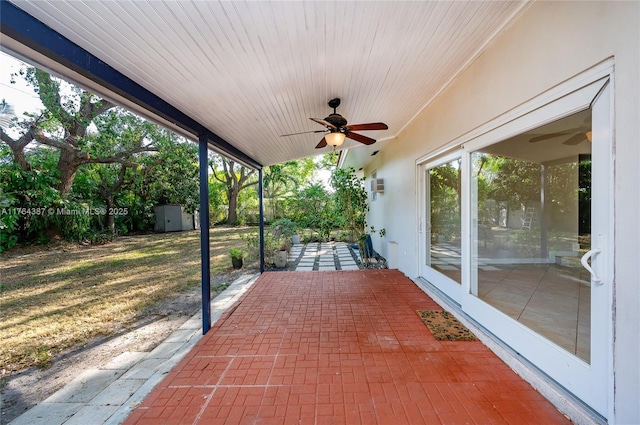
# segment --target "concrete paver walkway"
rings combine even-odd
[[[439,306],[400,272],[386,270],[299,273],[277,272],[263,274],[239,301],[235,303],[127,419],[126,425],[161,424],[443,424],[565,424],[569,421],[528,384],[520,378],[480,342],[436,341],[415,312],[420,309],[440,310]]]
[[[296,244],[291,248],[288,258],[288,262],[293,265],[295,271],[324,271],[347,270],[356,270],[361,269],[356,261],[360,261],[359,255],[351,251],[346,243],[342,242],[326,242],[321,243]]]

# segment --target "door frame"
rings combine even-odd
[[[437,167],[451,162],[457,159],[461,159],[460,174],[464,168],[463,150],[459,149],[455,149],[446,153],[419,164],[420,184],[420,206],[419,215],[421,224],[419,233],[420,239],[418,253],[418,260],[419,274],[435,286],[457,304],[460,305],[464,284],[464,267],[463,262],[465,246],[465,239],[463,236],[465,229],[465,178],[462,174],[461,189],[461,197],[462,201],[461,210],[461,282],[457,282],[432,268],[427,263],[427,258],[430,258],[430,250],[431,246],[430,237],[431,226],[430,221],[431,212],[429,207],[430,203],[430,182],[428,175],[430,170]]]

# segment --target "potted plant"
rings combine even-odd
[[[289,247],[288,242],[287,244],[287,239],[283,237],[280,244],[278,250],[274,254],[274,265],[279,268],[286,267]]]
[[[238,269],[242,268],[243,264],[243,259],[246,254],[245,250],[238,248],[231,248],[229,252],[230,252],[231,259],[232,261],[232,265],[234,269]]]

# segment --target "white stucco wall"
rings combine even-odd
[[[385,192],[372,204],[368,220],[369,225],[386,229],[386,238],[374,237],[375,248],[386,255],[386,241],[398,242],[398,266],[409,278],[418,276],[417,178],[415,161],[579,73],[611,57],[615,58],[614,117],[615,137],[615,243],[614,322],[615,400],[614,411],[616,423],[640,424],[640,152],[640,1],[628,2],[540,2],[533,5],[495,40],[479,58],[472,64],[394,140],[385,147],[364,170],[367,177],[376,169],[378,178],[385,178]]]

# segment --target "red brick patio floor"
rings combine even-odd
[[[324,272],[276,272],[263,274],[253,286],[214,326],[126,420],[126,425],[159,424],[364,424],[553,424],[569,422],[555,407],[518,376],[480,342],[442,342],[435,340],[415,311],[424,309],[441,310],[439,306],[400,272],[386,270]]]

